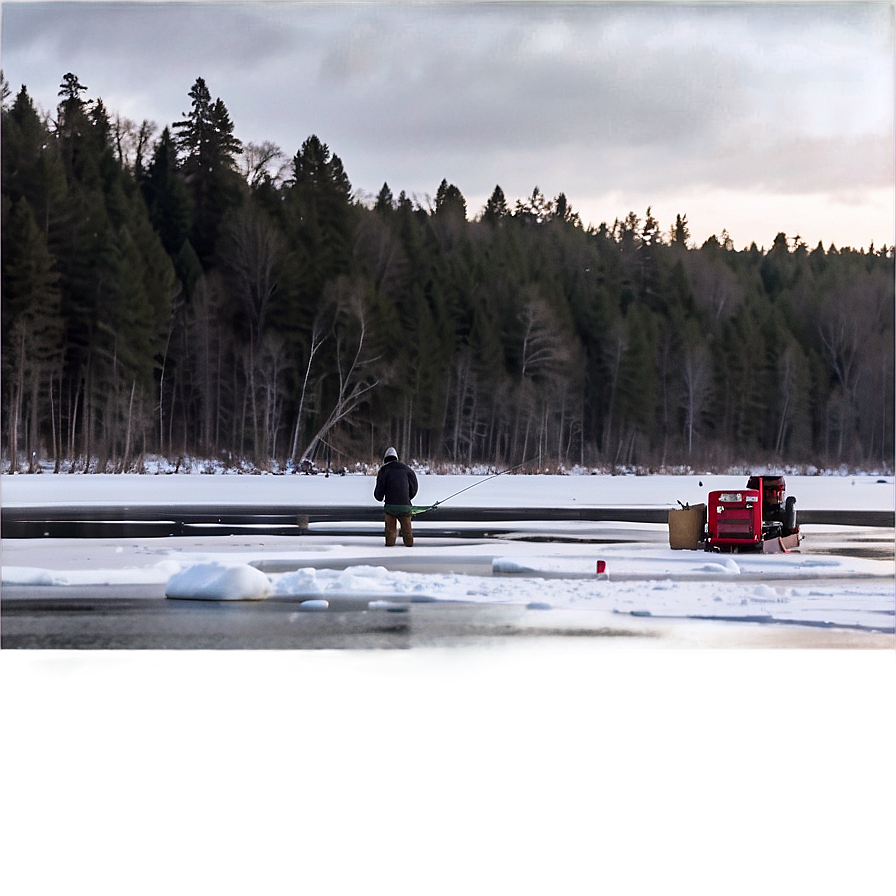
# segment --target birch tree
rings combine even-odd
[[[713,376],[713,367],[710,352],[703,343],[690,343],[685,350],[682,365],[682,404],[684,415],[684,427],[687,449],[687,455],[689,459],[693,456],[694,438],[701,433],[701,424],[708,407],[712,392]]]

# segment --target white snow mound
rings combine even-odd
[[[296,596],[320,594],[323,588],[318,580],[317,571],[313,568],[304,568],[280,577],[276,585],[277,594]]]
[[[65,583],[63,578],[60,583],[60,577],[55,575],[49,570],[30,567],[2,567],[2,583],[8,585],[26,585],[49,586]]]
[[[213,562],[191,566],[172,576],[166,586],[166,597],[170,598],[204,600],[258,600],[266,598],[271,590],[271,583],[267,576],[259,570],[247,564],[228,566]]]

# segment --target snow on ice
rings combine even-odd
[[[229,565],[213,562],[190,566],[172,576],[167,583],[165,594],[170,598],[221,600],[255,600],[264,599],[271,590],[270,580],[256,568],[245,564]]]
[[[416,543],[413,549],[383,547],[380,524],[351,527],[353,533],[309,536],[210,536],[206,538],[103,540],[5,540],[1,581],[5,584],[66,585],[159,584],[169,598],[204,600],[293,600],[309,611],[336,608],[344,600],[366,600],[371,611],[426,600],[503,604],[573,613],[614,612],[646,616],[761,621],[847,627],[888,632],[894,631],[894,565],[892,560],[814,553],[717,555],[669,549],[665,525],[570,522],[513,524],[516,532],[502,537],[453,539],[426,535],[436,525],[415,519]],[[175,504],[216,502],[322,505],[373,504],[371,476],[178,476],[2,476],[4,504],[67,503]],[[737,476],[509,476],[493,479],[464,494],[463,506],[573,507],[578,506],[677,506],[677,502],[702,503],[711,489],[741,482]],[[796,495],[799,509],[893,509],[893,479],[877,477],[787,476],[788,494]],[[478,477],[421,475],[421,500],[433,502],[482,479]],[[813,539],[836,537],[848,527],[803,526],[809,548]],[[398,568],[408,556],[430,569],[414,573]],[[482,574],[453,572],[477,562]],[[606,561],[606,575],[595,576],[596,560]],[[542,542],[552,534],[563,535],[561,542]],[[892,532],[874,536],[892,541]]]
[[[320,651],[113,651],[33,658],[30,651],[5,651],[4,714],[13,825],[37,830],[47,805],[71,807],[56,830],[94,829],[137,806],[151,837],[170,827],[172,801],[194,793],[220,815],[170,840],[176,859],[240,842],[220,806],[257,818],[260,792],[278,794],[264,832],[269,854],[286,856],[295,877],[295,835],[335,845],[334,860],[351,844],[363,866],[390,871],[415,856],[416,890],[432,889],[445,844],[461,843],[488,889],[519,891],[520,868],[533,883],[526,892],[583,889],[557,884],[556,869],[570,867],[585,880],[609,877],[637,893],[643,867],[663,869],[652,888],[706,865],[715,888],[747,892],[741,869],[756,866],[754,891],[788,892],[797,878],[812,893],[873,892],[893,843],[893,777],[893,662],[886,651],[596,651],[594,640],[570,639],[544,647],[535,639],[519,639],[497,651]],[[600,626],[609,613],[718,619],[697,627],[761,635],[763,648],[791,624],[844,626],[894,632],[893,531],[806,525],[804,549],[798,554],[728,556],[670,550],[665,525],[514,523],[512,535],[486,539],[441,537],[421,518],[414,549],[383,547],[381,523],[318,535],[2,541],[2,585],[54,585],[61,598],[70,585],[147,585],[197,598],[287,601],[295,614],[332,613],[348,600],[365,601],[370,613],[399,611],[421,600],[448,600],[513,605],[553,629],[588,615]],[[80,502],[173,505],[178,503],[373,504],[371,476],[3,476],[0,481],[3,504]],[[464,506],[675,505],[704,502],[710,489],[744,481],[744,477],[590,477],[506,476],[466,492]],[[786,477],[799,509],[893,509],[893,477]],[[420,503],[434,502],[477,480],[422,475]],[[844,550],[856,536],[885,545],[881,560],[859,558]],[[84,863],[80,843],[56,836],[68,865]],[[119,822],[137,860],[147,841]],[[134,783],[95,800],[99,781]],[[342,808],[367,805],[376,811],[360,818]],[[479,805],[511,807],[509,812],[469,811]],[[531,875],[531,854],[545,856],[536,874]]]

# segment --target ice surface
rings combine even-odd
[[[360,474],[331,476],[279,475],[128,474],[116,475],[1,475],[2,502],[6,505],[42,503],[151,504],[205,503],[334,505],[373,504],[374,477]],[[448,506],[483,507],[565,507],[614,506],[679,508],[679,501],[688,504],[706,503],[708,491],[743,486],[747,475],[655,475],[504,475],[484,481],[484,476],[461,475],[457,476],[433,475],[421,470],[417,472],[420,489],[416,502],[422,505],[443,501]],[[797,497],[797,511],[812,509],[841,509],[892,510],[894,506],[894,476],[786,476],[787,494]],[[446,496],[475,485],[448,502]]]
[[[838,554],[742,554],[735,557],[669,549],[663,525],[556,523],[525,524],[511,537],[441,539],[427,536],[428,524],[415,521],[415,548],[384,549],[381,528],[371,524],[370,534],[313,536],[217,536],[149,539],[10,539],[3,542],[2,584],[56,586],[77,585],[156,584],[170,597],[216,600],[296,599],[307,610],[346,596],[369,599],[371,609],[423,600],[459,601],[675,617],[706,617],[849,626],[894,631],[894,563]],[[205,500],[283,504],[284,496],[318,504],[372,503],[372,477],[236,476],[2,476],[3,503],[79,500],[160,502],[168,506]],[[649,498],[699,501],[715,483],[729,484],[738,477],[700,477],[667,477],[506,476],[465,493],[466,502],[510,506],[575,506],[575,502],[631,506]],[[788,493],[797,494],[799,506],[892,509],[892,479],[880,484],[875,477],[788,477]],[[441,498],[478,478],[420,476],[424,500]],[[623,531],[626,541],[590,545],[586,539]],[[552,532],[584,538],[534,544],[525,538],[550,536]],[[453,572],[476,563],[483,569],[480,575]],[[606,576],[595,575],[596,560],[606,562]],[[810,541],[819,528],[807,525],[803,530]],[[400,564],[407,558],[420,565],[409,571]],[[283,571],[264,573],[257,566]]]
[[[846,650],[678,651],[606,650],[592,640],[521,638],[490,651],[165,651],[79,651],[76,659],[51,650],[37,662],[30,651],[3,651],[6,670],[15,673],[3,690],[8,745],[20,731],[22,748],[5,763],[28,783],[10,823],[36,830],[45,804],[72,806],[66,824],[84,827],[83,770],[100,754],[103,776],[145,784],[99,806],[102,818],[120,819],[130,805],[159,806],[159,830],[170,821],[172,768],[188,767],[187,787],[214,806],[231,805],[235,768],[248,767],[254,796],[261,786],[278,793],[294,779],[299,787],[289,809],[330,840],[360,796],[379,809],[423,781],[424,804],[461,806],[439,834],[414,844],[427,861],[460,830],[496,872],[488,881],[492,890],[522,891],[513,875],[533,848],[567,861],[619,828],[633,845],[620,865],[629,890],[637,891],[639,862],[681,867],[704,842],[701,818],[721,819],[716,878],[727,881],[763,830],[776,859],[797,857],[787,881],[810,878],[810,892],[874,892],[866,858],[889,854],[893,828],[878,821],[894,747],[892,650]],[[699,617],[719,621],[697,625],[713,648],[712,631],[775,648],[777,635],[812,635],[811,626],[839,626],[824,646],[849,646],[850,628],[894,632],[894,563],[838,553],[723,557],[668,549],[664,525],[608,524],[522,525],[514,538],[438,539],[421,520],[413,550],[383,548],[380,525],[325,535],[2,541],[2,584],[48,585],[62,601],[68,584],[156,582],[160,598],[172,580],[190,593],[222,598],[243,574],[272,600],[293,601],[289,619],[322,622],[349,589],[370,615],[401,611],[420,601],[450,600],[519,606],[520,624],[560,629],[564,619],[589,619],[598,628],[614,617],[628,627]],[[166,504],[218,500],[280,503],[293,494],[321,504],[373,501],[371,479],[253,476],[46,477],[0,477],[2,500],[145,500]],[[463,496],[523,507],[561,505],[598,493],[613,506],[664,493],[649,477],[502,477]],[[801,507],[892,507],[892,486],[869,481],[790,480]],[[495,825],[465,810],[476,793],[516,807],[503,854],[494,850]],[[530,806],[554,809],[559,790],[577,794],[571,823],[559,833],[532,828]],[[834,876],[816,858],[834,836],[859,844],[858,860]],[[264,827],[271,854],[294,859],[294,829],[278,823]],[[405,861],[356,823],[357,842],[371,842],[368,865]],[[847,544],[856,528],[806,526],[807,545],[822,537]],[[424,503],[461,487],[421,477]],[[810,808],[805,818],[767,811],[782,798]],[[693,502],[701,492],[683,476],[667,493]],[[626,543],[573,543],[568,536],[624,538]],[[532,892],[558,889],[552,877],[532,879]],[[233,832],[212,824],[210,847]],[[153,747],[144,757],[133,750],[149,736]],[[595,576],[597,559],[606,561],[609,579]],[[831,793],[848,795],[832,814]],[[523,540],[563,535],[564,543]],[[432,885],[431,860],[419,879]],[[669,849],[669,831],[686,831]],[[892,545],[892,529],[873,534]],[[480,563],[483,575],[459,574]],[[195,853],[195,830],[183,846]],[[741,572],[724,571],[730,559]]]

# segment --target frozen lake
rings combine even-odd
[[[415,548],[384,548],[381,523],[363,520],[364,513],[377,516],[370,476],[90,475],[2,477],[3,507],[119,508],[121,512],[171,514],[187,505],[210,510],[222,506],[301,508],[357,507],[361,521],[311,523],[302,535],[270,535],[246,525],[238,535],[214,535],[214,527],[194,526],[188,536],[163,538],[3,539],[3,647],[250,648],[391,647],[504,642],[509,635],[588,639],[597,644],[891,647],[894,628],[893,528],[805,524],[802,549],[789,555],[720,555],[670,550],[665,524],[566,519],[528,519],[574,508],[649,508],[661,515],[681,503],[701,503],[712,488],[742,485],[739,477],[543,476],[451,477],[420,474],[421,497],[436,502],[462,490],[466,520],[451,523],[451,501],[441,509],[448,519],[415,518]],[[788,493],[797,496],[799,511],[893,512],[893,479],[884,477],[788,477]],[[521,520],[478,524],[474,517],[497,507],[520,510]],[[606,575],[596,575],[597,561],[605,563]]]
[[[187,869],[179,888],[202,891],[211,861],[227,874],[229,852],[250,843],[281,861],[301,888],[307,852],[358,868],[358,887],[393,890],[397,872],[406,892],[500,891],[523,876],[536,891],[576,892],[585,880],[601,886],[609,859],[614,881],[637,893],[647,868],[652,891],[692,879],[695,866],[722,891],[755,892],[774,878],[780,891],[871,892],[885,884],[893,833],[891,759],[894,750],[893,543],[893,528],[808,524],[799,554],[726,557],[670,550],[663,524],[564,521],[456,527],[418,520],[414,549],[383,547],[381,522],[311,524],[305,536],[193,534],[167,538],[3,539],[1,634],[23,649],[1,649],[5,767],[9,769],[15,831],[39,831],[69,876],[90,875],[97,855],[70,831],[108,829],[109,818],[147,818],[138,828],[120,824],[121,880],[143,892],[129,859],[151,841]],[[371,477],[0,477],[2,502],[177,507],[185,503],[373,507]],[[462,496],[469,507],[673,506],[705,500],[709,477],[507,477],[476,486]],[[800,509],[893,510],[893,479],[787,477]],[[465,486],[451,479],[421,477],[421,502],[434,502]],[[465,879],[444,880],[440,868],[454,849],[463,852]],[[266,867],[255,862],[237,887],[264,891]],[[204,806],[200,826],[171,826],[172,810],[190,812]],[[165,598],[173,578],[198,599]],[[31,890],[40,892],[40,862],[29,864]],[[265,586],[244,600],[231,586]],[[596,577],[596,560],[606,562],[607,578]]]

